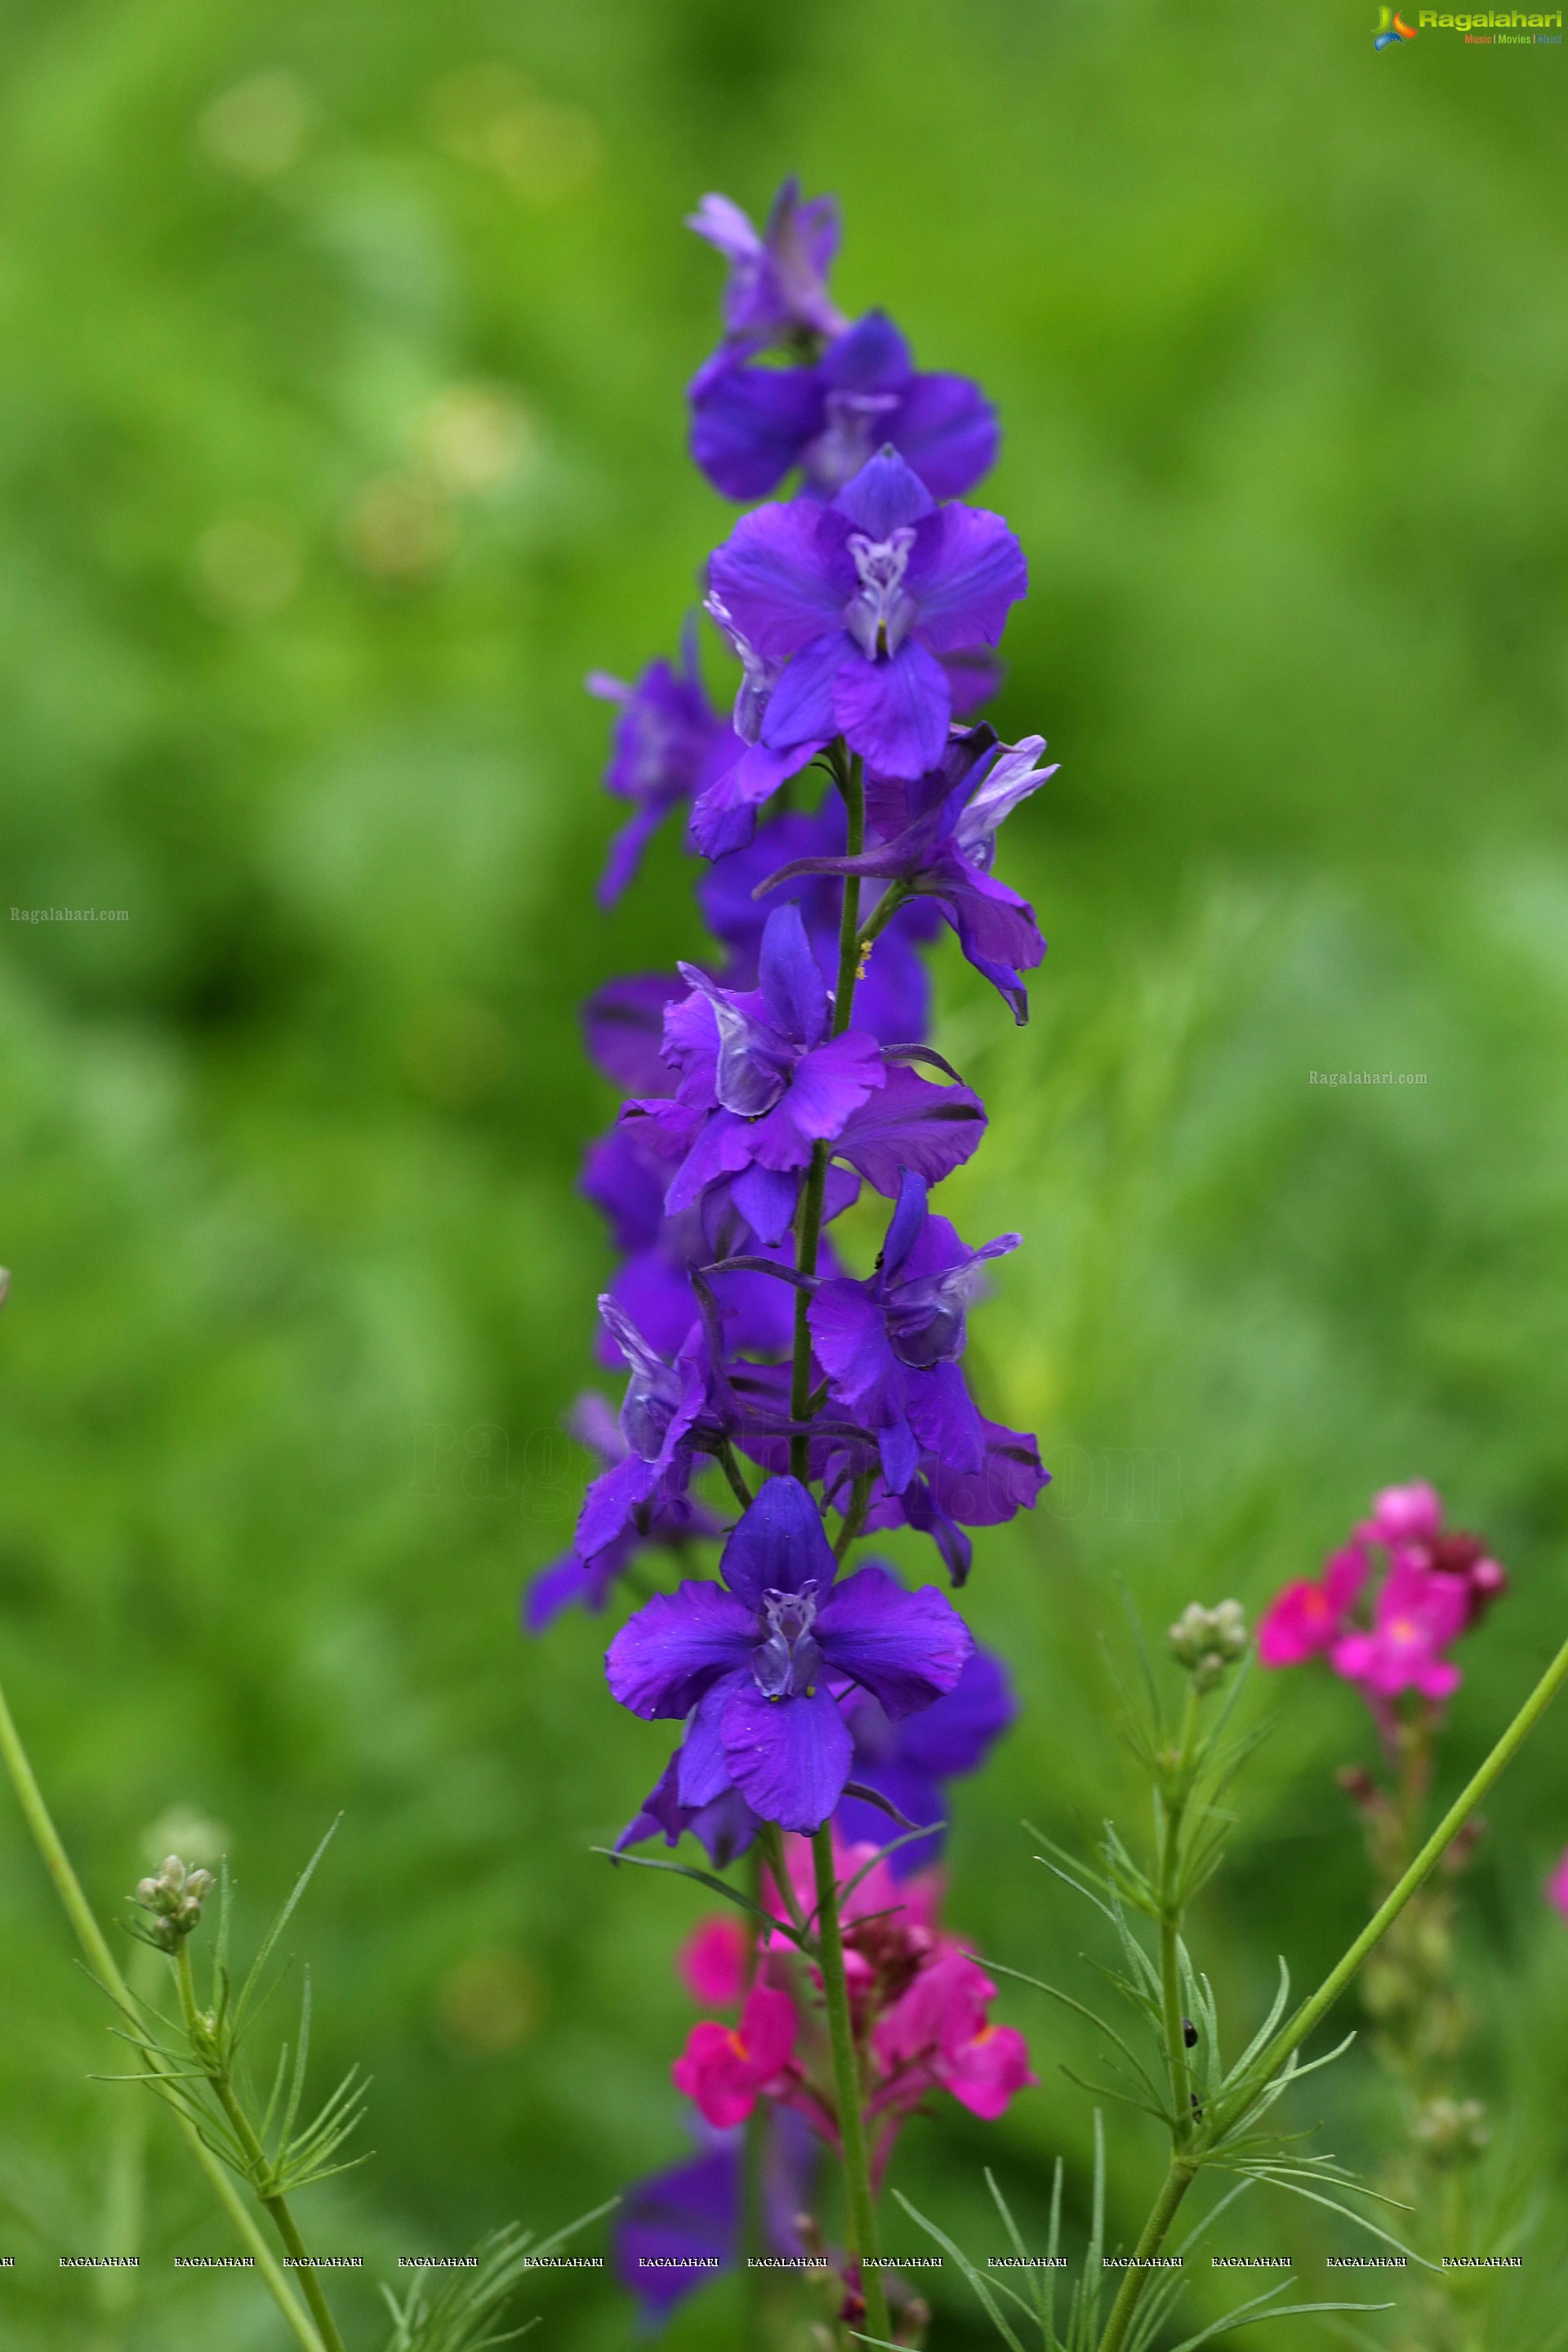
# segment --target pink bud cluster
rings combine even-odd
[[[1285,1668],[1323,1655],[1334,1672],[1360,1687],[1385,1727],[1391,1705],[1407,1691],[1438,1706],[1460,1685],[1460,1669],[1442,1654],[1475,1623],[1507,1586],[1506,1573],[1478,1537],[1444,1529],[1442,1501],[1429,1483],[1418,1482],[1378,1493],[1370,1517],[1354,1528],[1350,1541],[1329,1557],[1321,1579],[1294,1581],[1277,1596],[1258,1624],[1258,1653],[1264,1666]]]
[[[835,1833],[835,1867],[841,1889],[869,1864],[858,1885],[840,1895],[844,1955],[854,2030],[867,2086],[865,2116],[879,2179],[899,2129],[931,2091],[944,2090],[984,2120],[999,2117],[1017,2091],[1035,2081],[1023,2036],[1015,2028],[991,2024],[987,2011],[997,1992],[968,1946],[938,1926],[942,1875],[931,1871],[900,1883],[870,1845],[848,1845]],[[671,2072],[677,2087],[718,2127],[741,2123],[762,2098],[796,2109],[833,2149],[839,2146],[817,1969],[787,1937],[764,1929],[755,1942],[744,1924],[721,1917],[699,1927],[681,1953],[681,1974],[699,2000],[740,2011],[734,2026],[706,2019],[695,2025]],[[791,1835],[783,1841],[796,1906],[808,1921],[816,1899],[810,1842]],[[769,1904],[775,1918],[786,1916],[775,1892]]]

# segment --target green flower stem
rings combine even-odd
[[[1159,1887],[1162,2005],[1173,2099],[1173,2142],[1178,2151],[1191,2141],[1194,2127],[1191,2094],[1191,2075],[1184,2033],[1180,1956],[1183,1915],[1182,1841],[1186,1808],[1192,1790],[1194,1756],[1201,1702],[1195,1685],[1190,1681],[1178,1748],[1168,1780],[1162,1791]]]
[[[92,1973],[107,1995],[128,2019],[135,2020],[135,2004],[83,1892],[47,1806],[4,1695],[0,1690],[0,1749],[25,1819]],[[256,2267],[304,2352],[327,2352],[321,2335],[300,2305],[287,2276],[220,2160],[205,2147],[190,2120],[171,2105],[171,2116],[256,2263]],[[153,2083],[169,2070],[143,2053],[142,2063]]]
[[[1331,2008],[1361,1966],[1436,1867],[1449,1843],[1502,1773],[1568,1677],[1567,1641],[1486,1759],[1365,1927],[1316,1990],[1301,2005],[1206,2122],[1205,2145],[1222,2137],[1246,2113],[1269,2081]],[[1143,2262],[1159,2252],[1178,2207],[1205,2159],[1202,2147],[1176,2154],[1139,2242],[1136,2257]],[[1127,2272],[1099,2346],[1099,2352],[1121,2352],[1147,2273],[1133,2267]]]
[[[245,2158],[256,2196],[272,2220],[288,2254],[308,2266],[308,2253],[285,2197],[262,2186],[272,2175],[264,2146],[234,2091],[227,2066],[210,2060],[211,2037],[197,2008],[187,1940],[183,1937],[176,1947],[173,1963],[187,2035],[226,2116]],[[327,2352],[344,2352],[342,2341],[315,2272],[305,2265],[296,2273]]]
[[[1137,2247],[1132,2266],[1125,2272],[1098,2352],[1120,2352],[1148,2275],[1142,2265],[1158,2253],[1177,2210],[1200,2168],[1198,2158],[1177,2156],[1173,2158],[1158,2199],[1151,2211]]]
[[[846,2184],[846,2240],[849,2252],[864,2259],[879,2253],[876,2205],[871,2186],[859,2075],[845,1968],[830,1822],[825,1822],[813,1839],[821,1971],[826,2009]],[[885,2285],[880,2269],[862,2268],[862,2289],[866,2304],[866,2333],[885,2343],[890,2336]]]
[[[1340,1961],[1266,2048],[1247,2076],[1219,2106],[1213,2124],[1216,2134],[1227,2127],[1333,2006],[1364,1960],[1436,1866],[1447,1846],[1506,1768],[1568,1677],[1567,1641],[1490,1752]]]
[[[858,916],[860,884],[858,877],[846,877],[841,911],[838,972],[831,1034],[838,1036],[849,1027],[860,959]],[[799,1213],[796,1271],[810,1276],[816,1272],[823,1217],[824,1197],[829,1154],[827,1143],[818,1140],[814,1146]],[[862,763],[858,756],[849,757],[840,740],[832,747],[833,770],[847,809],[847,855],[859,856],[864,845],[864,797]],[[791,1394],[791,1420],[805,1420],[811,1393],[810,1369],[809,1293],[798,1287],[795,1294]],[[809,1475],[809,1436],[804,1430],[790,1440],[790,1474],[805,1484]]]

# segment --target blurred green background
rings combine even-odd
[[[1142,1801],[1113,1734],[1100,1637],[1121,1646],[1116,1579],[1156,1631],[1188,1598],[1262,1600],[1319,1560],[1380,1484],[1426,1475],[1510,1565],[1513,1593],[1468,1647],[1441,1766],[1447,1787],[1476,1760],[1563,1630],[1568,1404],[1568,856],[1563,786],[1568,390],[1562,51],[1468,51],[1451,36],[1376,56],[1363,0],[1267,10],[1239,0],[585,0],[574,8],[409,0],[18,0],[5,13],[0,255],[0,847],[5,906],[124,908],[123,922],[0,925],[1,1252],[16,1276],[0,1333],[0,1669],[92,1895],[111,1911],[174,1807],[222,1823],[252,1931],[336,1812],[344,1822],[297,1929],[316,1977],[321,2084],[355,2059],[373,2073],[372,2164],[306,2201],[311,2242],[389,2261],[516,2216],[552,2228],[685,2147],[668,2066],[692,2013],[669,1969],[694,1890],[593,1861],[668,1752],[597,1681],[605,1627],[578,1618],[525,1647],[515,1594],[567,1538],[585,1465],[558,1424],[584,1380],[605,1247],[574,1174],[611,1100],[580,1055],[574,1007],[600,978],[700,950],[687,863],[669,842],[613,922],[595,910],[605,724],[579,681],[668,650],[728,511],[684,461],[682,383],[714,340],[720,268],[679,220],[709,187],[760,210],[786,170],[844,199],[843,305],[890,307],[927,364],[974,373],[1002,406],[1006,449],[991,485],[1032,560],[999,723],[1047,733],[1061,775],[1008,829],[1001,871],[1034,896],[1053,946],[1023,1033],[944,947],[942,1042],[989,1098],[993,1137],[951,1192],[965,1231],[1024,1230],[971,1354],[988,1409],[1038,1432],[1058,1484],[1036,1517],[982,1539],[968,1614],[1014,1666],[1026,1712],[986,1775],[957,1792],[951,1915],[987,1952],[1087,1989],[1091,1926],[1029,1859],[1020,1813],[1071,1837]],[[118,2305],[53,2257],[104,2242],[129,2129],[104,2021],[8,1799],[0,1803],[0,2237],[6,2345],[274,2346],[272,2308],[242,2284],[171,2284],[170,2252],[227,2242],[154,2116],[139,2282]],[[1528,2173],[1568,2234],[1568,1935],[1538,1892],[1568,1832],[1568,1754],[1559,1717],[1496,1794],[1461,1937],[1498,2174]],[[1279,1727],[1239,1794],[1237,1852],[1196,1922],[1222,2000],[1249,2033],[1282,1949],[1305,1977],[1360,1924],[1364,1865],[1332,1770],[1375,1746],[1353,1696],[1301,1674],[1261,1693]],[[893,2179],[984,2252],[979,2167],[992,2161],[1034,2226],[1059,2150],[1083,2210],[1091,2103],[1057,2071],[1086,2055],[1070,2021],[1018,1996],[1043,2082],[994,2127],[949,2111],[907,2134]],[[1394,2119],[1359,2052],[1290,2120],[1375,2173]],[[631,2308],[610,2283],[540,2292],[546,2341],[584,2352],[632,2341]],[[1130,2243],[1160,2166],[1152,2126],[1112,2115],[1111,2229]],[[1243,2245],[1346,2250],[1332,2217],[1259,2203]],[[724,2288],[675,2323],[671,2352],[736,2340]],[[1311,1068],[1425,1072],[1419,1087],[1326,1090]],[[937,2343],[987,2341],[950,2274]],[[369,2284],[339,2296],[356,2346],[378,2335]],[[1312,2321],[1259,2341],[1342,2342]]]

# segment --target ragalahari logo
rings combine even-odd
[[[1380,51],[1403,42],[1414,41],[1417,37],[1415,29],[1407,25],[1397,12],[1385,5],[1380,8],[1379,23],[1374,35],[1374,49]]]

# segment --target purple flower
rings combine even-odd
[[[626,1535],[629,1525],[640,1535],[658,1517],[685,1502],[702,1434],[718,1433],[718,1423],[708,1408],[710,1378],[705,1333],[696,1318],[672,1362],[655,1351],[613,1297],[605,1294],[598,1301],[600,1314],[629,1366],[631,1374],[617,1422],[626,1452],[589,1486],[579,1518],[573,1549],[578,1560],[591,1562]]]
[[[835,1809],[848,1777],[853,1745],[834,1693],[850,1685],[872,1693],[893,1720],[918,1710],[953,1687],[973,1643],[967,1629],[943,1597],[929,1588],[908,1592],[882,1570],[865,1567],[841,1583],[816,1503],[798,1480],[784,1475],[769,1480],[731,1536],[721,1560],[721,1585],[687,1580],[671,1596],[657,1595],[618,1631],[606,1655],[611,1691],[631,1711],[648,1719],[690,1717],[678,1767],[677,1793],[682,1805],[700,1806],[733,1786],[761,1818],[800,1832],[815,1832]]]
[[[769,1243],[782,1241],[794,1215],[800,1180],[820,1139],[881,1192],[891,1196],[906,1165],[937,1181],[973,1150],[985,1123],[983,1108],[966,1087],[939,1087],[885,1058],[874,1036],[855,1029],[830,1035],[830,998],[797,908],[790,904],[769,916],[760,950],[758,991],[725,991],[691,965],[681,966],[693,992],[666,1013],[666,1055],[682,1072],[676,1097],[637,1099],[625,1106],[621,1118],[657,1155],[679,1160],[665,1196],[669,1214],[695,1205],[714,1184],[727,1183],[735,1206],[752,1230]]]
[[[711,708],[700,679],[695,626],[689,624],[684,635],[680,671],[660,658],[649,664],[633,687],[598,671],[588,676],[588,690],[619,707],[605,787],[613,795],[631,803],[635,813],[612,843],[597,894],[602,907],[613,906],[637,874],[646,845],[666,815],[681,802],[695,797],[733,766],[742,749],[730,722]]]
[[[805,495],[829,499],[855,476],[880,446],[892,446],[936,499],[962,496],[995,460],[999,436],[994,413],[974,383],[955,374],[915,373],[906,341],[885,315],[874,310],[835,339],[814,364],[786,368],[759,365],[726,349],[707,363],[690,386],[693,458],[715,487],[731,498],[749,500],[765,497],[797,466]]]
[[[695,1539],[713,1538],[721,1532],[720,1522],[705,1507],[682,1493],[666,1495],[640,1528],[628,1520],[607,1544],[587,1558],[575,1549],[546,1566],[533,1578],[523,1597],[522,1623],[529,1633],[541,1634],[568,1606],[578,1605],[595,1612],[604,1609],[616,1576],[647,1546],[683,1547]],[[573,1436],[599,1456],[606,1473],[626,1461],[629,1449],[613,1408],[604,1397],[589,1391],[578,1399],[568,1423]]]
[[[878,1790],[909,1821],[921,1824],[940,1822],[944,1814],[943,1783],[977,1769],[997,1738],[1018,1711],[1005,1668],[998,1656],[976,1645],[952,1690],[921,1713],[894,1723],[873,1696],[857,1692],[845,1708],[855,1745],[850,1783]],[[847,1794],[835,1814],[837,1827],[847,1841],[886,1844],[890,1837],[887,1816],[866,1800]],[[910,1876],[936,1860],[942,1842],[939,1831],[899,1847],[888,1857],[895,1878]]]
[[[1000,744],[989,726],[953,735],[936,767],[912,785],[870,783],[868,814],[885,838],[859,856],[810,855],[794,859],[761,887],[770,888],[809,874],[859,877],[935,899],[958,935],[964,956],[1008,1001],[1020,1024],[1027,1017],[1027,995],[1018,973],[1041,962],[1046,948],[1029,902],[992,875],[996,833],[1005,817],[1058,771],[1037,767],[1045,739],[1028,736],[1015,746]]]
[[[709,2267],[671,2267],[671,2257],[690,2264],[716,2261],[726,2270],[739,2265],[744,2134],[742,2126],[720,2131],[693,2117],[691,2128],[703,2152],[693,2159],[633,2184],[626,2191],[615,2231],[616,2268],[639,2304],[645,2325],[660,2326],[679,2302],[715,2275]],[[763,2218],[769,2252],[800,2256],[805,2250],[795,2229],[795,2216],[810,2206],[817,2144],[803,2116],[770,2103],[766,2108],[763,2164]]]
[[[755,738],[759,749],[800,765],[837,734],[885,776],[914,780],[937,764],[946,745],[953,695],[940,656],[966,654],[997,642],[1010,607],[1026,590],[1026,567],[1016,538],[998,516],[953,503],[940,507],[898,453],[885,448],[825,506],[808,499],[765,506],[744,517],[710,562],[711,594],[756,667],[752,700],[765,698]],[[749,739],[748,712],[737,704],[736,732]]]
[[[1015,1250],[1022,1236],[1010,1234],[971,1250],[945,1219],[930,1215],[924,1179],[907,1171],[876,1272],[865,1283],[845,1278],[823,1281],[814,1292],[808,1312],[814,1350],[826,1378],[830,1400],[878,1435],[883,1477],[889,1490],[901,1495],[916,1475],[922,1452],[938,1457],[949,1472],[979,1472],[986,1460],[984,1427],[956,1364],[966,1344],[966,1308],[982,1280],[984,1262]]]
[[[761,236],[740,207],[723,194],[707,194],[686,224],[728,258],[731,267],[722,304],[725,329],[731,344],[752,351],[804,335],[835,336],[845,322],[827,297],[826,280],[838,247],[840,229],[837,201],[830,196],[802,202],[798,179],[792,176],[780,185]]]
[[[985,1454],[979,1469],[959,1469],[931,1454],[922,1454],[917,1475],[901,1493],[894,1493],[880,1480],[874,1483],[863,1529],[867,1533],[905,1525],[930,1535],[942,1555],[955,1587],[967,1581],[973,1550],[964,1528],[1004,1524],[1022,1510],[1033,1508],[1051,1475],[1042,1467],[1037,1438],[980,1417]]]
[[[835,793],[817,814],[793,813],[774,818],[749,845],[716,860],[699,882],[698,896],[708,926],[729,950],[724,983],[734,988],[755,986],[763,932],[769,911],[757,901],[756,892],[768,877],[786,865],[799,878],[783,891],[798,905],[819,967],[828,982],[837,977],[839,951],[839,888],[811,862],[842,853],[845,832],[843,805]],[[941,926],[935,908],[912,902],[896,914],[873,944],[855,992],[855,1024],[888,1045],[923,1041],[930,1026],[930,981],[920,948]],[[875,894],[866,895],[862,917],[873,910]]]

